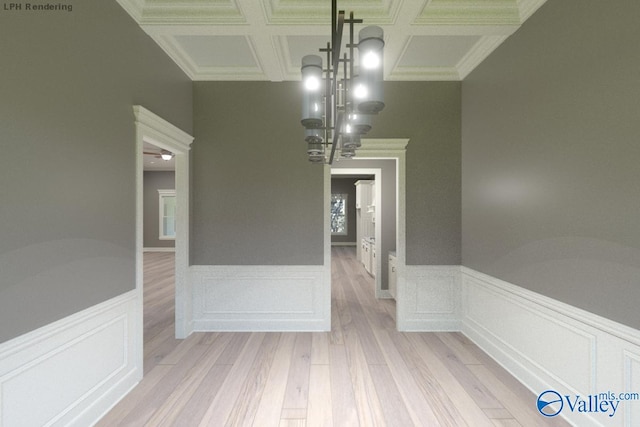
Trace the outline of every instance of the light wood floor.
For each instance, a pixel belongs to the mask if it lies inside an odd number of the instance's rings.
[[[104,426],[308,426],[512,426],[569,425],[558,419],[545,419],[536,411],[536,397],[460,333],[400,333],[395,330],[395,302],[388,300],[375,300],[373,280],[355,259],[355,249],[335,248],[332,260],[332,331],[324,333],[195,333],[183,341],[173,339],[173,253],[145,253],[145,376],[142,382],[97,425]]]

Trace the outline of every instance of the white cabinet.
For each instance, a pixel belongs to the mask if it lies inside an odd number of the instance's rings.
[[[397,287],[396,263],[396,257],[394,252],[390,252],[388,259],[389,287],[389,291],[393,298],[396,299]]]
[[[362,262],[366,271],[371,275],[375,277],[376,271],[376,248],[375,241],[368,238],[363,238],[361,241]]]
[[[361,260],[363,264],[366,271],[369,272],[371,267],[371,248],[370,241],[367,239],[362,238],[362,241]]]
[[[375,236],[375,228],[372,219],[372,214],[367,210],[371,202],[372,189],[375,185],[375,180],[360,180],[355,182],[356,190],[356,241],[360,243],[364,239]],[[362,242],[357,247],[357,251],[356,256],[358,260],[364,264]]]
[[[356,209],[362,209],[367,210],[372,203],[372,192],[375,182],[374,180],[360,180],[355,182],[356,190]],[[374,193],[373,197],[375,197]]]
[[[374,278],[376,275],[377,266],[376,257],[376,246],[375,241],[371,241],[370,246],[371,259],[370,262],[370,268],[369,272]]]

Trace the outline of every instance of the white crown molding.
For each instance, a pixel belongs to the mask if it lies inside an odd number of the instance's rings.
[[[508,35],[502,35],[498,36],[486,36],[482,37],[464,57],[460,60],[456,66],[457,71],[459,76],[459,80],[462,80],[492,53],[503,41],[507,39]]]
[[[456,81],[461,80],[460,74],[456,68],[415,67],[397,67],[388,76],[387,80],[394,81]]]
[[[146,0],[116,0],[120,5],[136,22],[140,23],[141,21]]]
[[[547,0],[518,0],[519,9],[520,13],[520,23],[523,23],[544,4]]]

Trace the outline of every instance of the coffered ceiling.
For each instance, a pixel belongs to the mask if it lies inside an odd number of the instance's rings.
[[[330,38],[331,0],[117,0],[121,5],[176,63],[194,80],[259,80],[284,81],[300,79],[300,60],[304,55],[318,53],[318,48],[325,47]],[[338,0],[338,8],[365,20],[363,25],[379,25],[385,30],[385,80],[461,80],[522,24],[545,0]]]

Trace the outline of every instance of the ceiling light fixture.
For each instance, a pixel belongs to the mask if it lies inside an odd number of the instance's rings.
[[[326,48],[320,48],[319,51],[326,53],[327,68],[323,69],[323,58],[318,55],[307,55],[303,57],[301,71],[303,86],[302,118],[301,122],[305,129],[305,138],[309,160],[313,163],[332,164],[338,150],[341,158],[350,158],[355,156],[356,149],[361,146],[360,138],[371,129],[372,117],[384,108],[383,89],[383,29],[377,26],[367,26],[360,30],[358,44],[354,44],[354,24],[363,23],[362,19],[354,19],[353,11],[346,20],[344,11],[337,11],[337,0],[332,0],[332,37]],[[349,24],[349,39],[346,45],[347,52],[340,58],[344,23]],[[356,67],[354,54],[357,47],[359,63]]]
[[[167,161],[171,160],[173,158],[174,154],[166,150],[161,150],[160,158],[161,156],[162,160]]]

